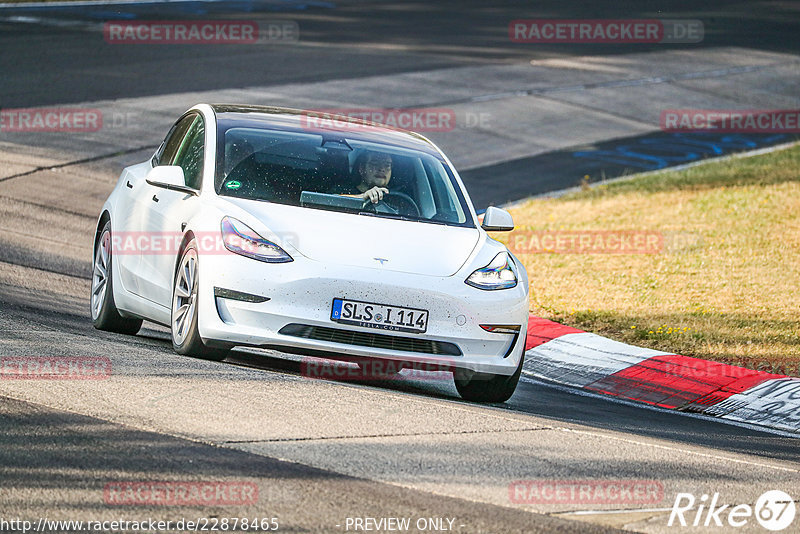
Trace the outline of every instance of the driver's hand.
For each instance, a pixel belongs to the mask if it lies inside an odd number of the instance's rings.
[[[362,194],[361,196],[364,200],[368,200],[373,203],[377,203],[382,200],[384,195],[389,193],[388,188],[375,186],[370,189]]]

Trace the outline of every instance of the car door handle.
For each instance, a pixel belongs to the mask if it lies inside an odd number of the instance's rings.
[[[128,188],[133,189],[133,186],[130,181],[126,181],[128,182],[126,184]]]
[[[152,200],[155,202],[159,202],[159,200],[157,196],[158,195],[153,195]]]

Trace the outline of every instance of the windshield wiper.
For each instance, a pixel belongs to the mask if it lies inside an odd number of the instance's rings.
[[[372,212],[366,211],[359,211],[358,214],[361,215],[375,217],[396,219],[401,220],[421,222],[421,219],[409,217],[404,215],[399,214],[383,213]]]
[[[357,214],[368,216],[386,218],[409,221],[434,224],[448,226],[452,226],[452,224],[444,221],[411,217],[405,215],[386,213],[380,213],[365,211],[361,211]]]

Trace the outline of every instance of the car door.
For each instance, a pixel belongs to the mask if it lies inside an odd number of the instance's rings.
[[[137,240],[141,234],[141,228],[138,221],[141,201],[136,197],[142,191],[146,176],[150,169],[150,163],[143,163],[125,169],[121,178],[122,185],[118,199],[114,207],[112,225],[114,249],[114,268],[120,279],[114,279],[114,284],[118,284],[127,291],[139,295],[139,270],[140,258]]]
[[[152,237],[150,249],[140,248],[140,267],[141,273],[140,288],[142,296],[160,305],[169,307],[171,303],[174,267],[185,226],[194,210],[198,209],[200,200],[197,195],[158,187],[146,183],[146,194],[142,196],[148,208],[142,212],[145,216],[142,225],[145,232]],[[158,165],[178,165],[184,170],[185,185],[199,192],[202,182],[205,157],[205,125],[202,115],[198,113],[191,113],[178,122],[175,134],[176,142],[171,138],[167,143]]]
[[[125,248],[124,255],[118,255],[122,281],[127,290],[139,296],[144,296],[144,286],[147,282],[144,273],[142,264],[143,250],[149,250],[153,237],[151,231],[147,229],[152,203],[153,189],[146,181],[148,173],[159,164],[170,164],[195,117],[182,117],[172,126],[156,152],[149,162],[130,168],[130,172],[125,176],[126,202],[116,210],[114,228],[117,233],[123,232]]]

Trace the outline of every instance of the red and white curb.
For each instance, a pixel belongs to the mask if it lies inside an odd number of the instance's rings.
[[[547,320],[530,316],[526,344],[526,359],[523,369],[525,375],[601,394],[669,409],[692,412],[800,434],[800,379],[632,346]]]

